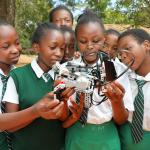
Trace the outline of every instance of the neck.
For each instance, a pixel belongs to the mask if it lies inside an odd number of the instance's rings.
[[[12,65],[10,65],[0,62],[0,67],[5,75],[8,75],[11,69]]]
[[[87,65],[92,65],[96,63],[99,59],[98,57],[97,59],[92,61],[87,61],[83,56],[82,58],[83,62]]]
[[[141,65],[135,72],[140,75],[142,76],[146,76],[150,71],[150,56],[146,56],[148,57],[146,58],[145,59]]]
[[[37,62],[38,64],[44,72],[47,72],[51,69],[50,66],[47,65],[42,59],[38,58]]]

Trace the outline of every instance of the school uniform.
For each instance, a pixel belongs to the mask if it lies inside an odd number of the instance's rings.
[[[144,77],[139,76],[133,72],[130,72],[129,78],[130,78],[132,94],[134,99],[138,92],[138,87],[136,82],[135,79],[141,80],[145,80],[146,82],[142,88],[144,96],[144,108],[143,125],[143,131],[144,129],[143,139],[138,143],[134,143],[131,132],[131,126],[133,115],[133,111],[129,111],[129,115],[128,122],[125,124],[121,126],[120,125],[119,132],[122,146],[122,150],[146,150],[150,149],[150,73],[149,73]]]
[[[51,76],[50,80],[49,81],[44,77],[44,73],[43,71],[38,64],[36,60],[33,60],[32,63],[16,69],[11,72],[6,91],[3,101],[9,102],[12,103],[19,104],[20,111],[27,108],[38,102],[41,98],[49,92],[53,90],[53,82],[54,72],[55,71],[51,70],[48,72]],[[58,120],[46,120],[42,118],[35,119],[32,123],[21,129],[13,133],[12,145],[14,150],[51,150],[49,149],[56,150],[62,150],[64,145],[64,129],[63,129],[60,121]]]
[[[113,114],[111,104],[112,103],[108,100],[105,101],[99,105],[92,105],[89,109],[87,119],[87,124],[83,126],[80,122],[75,123],[74,125],[67,129],[66,136],[66,142],[65,147],[66,145],[66,150],[116,150],[120,150],[120,142],[118,133],[115,124],[112,119]],[[130,90],[130,86],[128,78],[129,77],[125,75],[121,76],[118,80],[124,87],[127,92],[125,93],[124,98],[124,103],[126,108],[130,110],[133,110],[133,105],[129,103],[132,100],[131,95],[132,97]],[[102,97],[98,95],[98,90],[96,87],[93,92],[93,99],[94,101],[98,101],[102,100]],[[125,69],[119,64],[115,63],[115,67],[118,75]],[[80,57],[78,60],[73,60],[79,62],[84,64]],[[93,66],[94,67],[95,63]]]
[[[0,150],[8,150],[6,137],[4,133],[5,132],[0,131]],[[3,83],[0,75],[0,101],[2,99],[2,95]],[[6,76],[1,69],[0,70],[0,74]],[[0,113],[2,113],[1,108],[1,101],[0,104]]]

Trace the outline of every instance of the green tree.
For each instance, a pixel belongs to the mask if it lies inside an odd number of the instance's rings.
[[[128,16],[127,17],[129,21],[129,22],[132,26],[136,26],[135,27],[140,25],[146,27],[150,27],[150,0],[128,0],[120,1],[122,0],[118,1],[116,6],[116,10],[121,12],[122,13],[123,13]]]
[[[53,6],[53,3],[47,0],[16,0],[16,15],[15,24],[16,28],[19,33],[23,49],[24,48],[29,48],[30,46],[30,40],[31,36],[37,25],[37,24],[48,20],[48,16],[49,12]]]
[[[97,13],[97,15],[103,18],[104,19],[105,19],[107,11],[107,9],[111,4],[111,0],[88,0],[87,2],[90,8],[96,13]]]

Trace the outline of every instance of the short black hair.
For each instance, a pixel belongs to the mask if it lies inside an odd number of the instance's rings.
[[[77,24],[75,30],[75,36],[77,33],[77,31],[79,27],[80,26],[84,24],[91,23],[89,22],[94,22],[99,24],[103,31],[105,30],[102,20],[94,13],[89,9],[85,9],[83,13],[83,14],[80,15],[77,20]]]
[[[75,33],[73,29],[67,26],[61,26],[60,28],[63,33],[68,32],[74,36],[75,38]]]
[[[31,39],[32,44],[35,43],[39,43],[39,42],[43,36],[47,33],[48,30],[56,30],[62,32],[59,27],[58,28],[55,24],[51,23],[47,23],[46,21],[46,23],[42,23],[38,25],[38,26],[34,32]]]
[[[65,10],[69,13],[72,20],[72,24],[74,19],[72,18],[74,18],[72,13],[69,8],[63,5],[59,5],[57,6],[50,11],[49,16],[49,21],[52,22],[53,20],[53,14],[57,11],[61,10]]]
[[[117,30],[113,29],[107,29],[109,30],[105,30],[105,35],[116,35],[118,38],[120,35],[120,34]]]
[[[134,37],[136,41],[140,44],[144,42],[146,40],[150,41],[150,36],[145,30],[141,29],[130,29],[128,30],[127,30],[120,35],[118,39],[118,41],[122,38],[126,36],[130,36]]]

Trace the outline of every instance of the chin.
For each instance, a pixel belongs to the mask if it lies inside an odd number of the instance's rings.
[[[97,60],[97,56],[93,57],[87,57],[84,59],[88,62],[95,62]]]
[[[17,64],[19,60],[15,60],[11,62],[11,65],[13,65]]]

